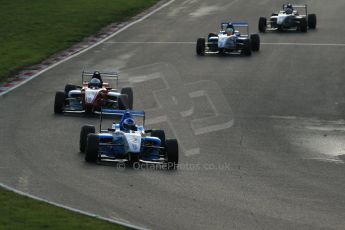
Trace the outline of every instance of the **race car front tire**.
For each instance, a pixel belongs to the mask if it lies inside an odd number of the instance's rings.
[[[85,125],[83,126],[82,126],[80,134],[80,152],[85,152],[85,150],[87,143],[87,138],[88,134],[93,133],[95,133],[95,127],[92,125]]]
[[[264,17],[260,17],[259,20],[258,26],[259,32],[263,33],[266,32],[267,23],[267,19]]]
[[[98,153],[99,139],[97,135],[92,133],[87,135],[87,143],[85,153],[85,161],[90,162],[96,162],[98,157]]]
[[[167,164],[167,169],[171,170],[176,169],[177,169],[177,166],[179,158],[178,143],[176,139],[170,139],[166,140],[166,150]]]
[[[309,14],[308,17],[308,27],[311,29],[315,29],[316,27],[317,21],[316,14]]]
[[[260,38],[258,34],[253,34],[250,36],[251,40],[251,47],[252,51],[257,52],[255,51],[259,51],[260,47]]]
[[[133,89],[130,87],[125,87],[127,88],[122,88],[121,90],[121,94],[126,94],[127,96],[127,100],[125,106],[126,104],[126,109],[128,109],[132,110],[133,108]]]
[[[152,130],[151,135],[153,137],[158,137],[161,141],[161,147],[165,147],[166,143],[165,133],[164,130]]]
[[[198,38],[197,41],[196,48],[196,52],[198,56],[204,56],[205,54],[205,39],[203,38]]]
[[[65,100],[66,96],[64,92],[56,92],[55,96],[54,107],[54,113],[57,114],[61,114],[63,113],[63,109],[65,104]]]

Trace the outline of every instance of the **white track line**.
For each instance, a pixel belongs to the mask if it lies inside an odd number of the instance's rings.
[[[146,42],[135,41],[131,42],[104,42],[107,44],[196,44],[196,42],[180,42],[174,41],[170,42],[158,41]]]
[[[110,39],[123,31],[136,24],[144,20],[150,16],[174,2],[176,0],[170,0],[170,1],[166,3],[147,14],[137,20],[130,23],[117,31],[113,34],[83,50],[75,54],[68,57],[67,58],[56,63],[33,75],[29,78],[16,85],[8,90],[1,93],[0,92],[0,97],[8,93],[26,83],[40,75],[49,70],[57,66],[58,65],[63,63],[77,56],[78,56],[99,45]]]
[[[345,47],[345,44],[339,43],[260,43],[263,45],[280,45],[285,46],[283,45],[288,46],[328,46],[341,47]]]
[[[275,45],[280,46],[278,45],[285,46],[326,46],[341,47],[345,47],[345,44],[339,43],[328,43],[330,44],[324,43],[261,43],[261,45]],[[142,42],[138,41],[126,42],[122,42],[110,41],[108,42],[104,42],[107,44],[185,44],[187,45],[192,44],[196,44],[196,42],[170,41],[171,42],[158,41],[154,41]]]

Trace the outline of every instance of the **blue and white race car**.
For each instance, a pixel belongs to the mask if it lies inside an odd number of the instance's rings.
[[[211,33],[207,36],[207,42],[205,38],[197,38],[196,51],[197,55],[202,56],[206,54],[243,54],[247,56],[251,55],[252,51],[259,51],[260,47],[260,38],[258,34],[249,34],[249,26],[247,22],[233,22],[235,23],[227,22],[221,22],[221,29],[219,34]]]
[[[120,115],[122,119],[117,123],[113,123],[111,128],[104,130],[101,127],[99,133],[95,133],[95,127],[91,125],[85,125],[81,128],[80,137],[80,151],[85,153],[85,159],[87,162],[108,161],[127,163],[133,166],[137,166],[142,163],[159,164],[166,166],[167,169],[176,169],[179,157],[178,148],[178,143],[176,139],[166,139],[164,130],[144,130],[145,116],[144,111],[118,110],[110,110],[112,111],[103,110],[107,114],[111,113],[115,115]],[[102,123],[102,115],[101,117],[101,125]],[[138,124],[134,121],[137,120]]]
[[[302,5],[294,5],[289,3],[287,4],[283,4],[282,10],[276,13],[272,13],[272,14],[268,21],[266,17],[260,17],[259,19],[258,28],[260,32],[273,31],[290,31],[290,30],[294,31],[307,32],[308,28],[311,29],[315,29],[317,21],[316,14],[308,14],[308,9],[306,4]]]

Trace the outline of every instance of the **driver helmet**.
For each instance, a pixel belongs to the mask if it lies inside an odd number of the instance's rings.
[[[100,80],[96,78],[92,78],[89,84],[89,87],[100,88],[101,86],[102,85]]]
[[[227,27],[225,31],[228,35],[232,35],[234,32],[234,28],[232,27]]]
[[[290,14],[293,13],[293,8],[292,4],[288,3],[290,4],[287,4],[286,9],[286,13]]]
[[[97,78],[97,79],[101,80],[101,76],[99,71],[94,71],[93,76],[93,78]]]
[[[123,122],[123,128],[126,130],[135,130],[136,125],[134,119],[130,118],[126,118]]]

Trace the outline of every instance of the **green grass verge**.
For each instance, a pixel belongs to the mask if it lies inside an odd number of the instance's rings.
[[[129,229],[121,226],[73,212],[39,201],[34,200],[0,188],[0,211],[1,215],[0,222],[0,229],[23,230],[21,229],[29,230],[46,229],[50,230],[61,229],[72,229],[105,230],[109,229],[114,230]]]
[[[84,38],[96,32],[101,28],[111,23],[127,20],[138,13],[158,2],[160,0],[60,0],[56,1],[42,0],[12,0],[8,1],[0,1],[0,20],[1,24],[0,29],[0,81],[17,72],[24,67],[39,63],[49,56],[57,52],[65,49],[80,41]]]

